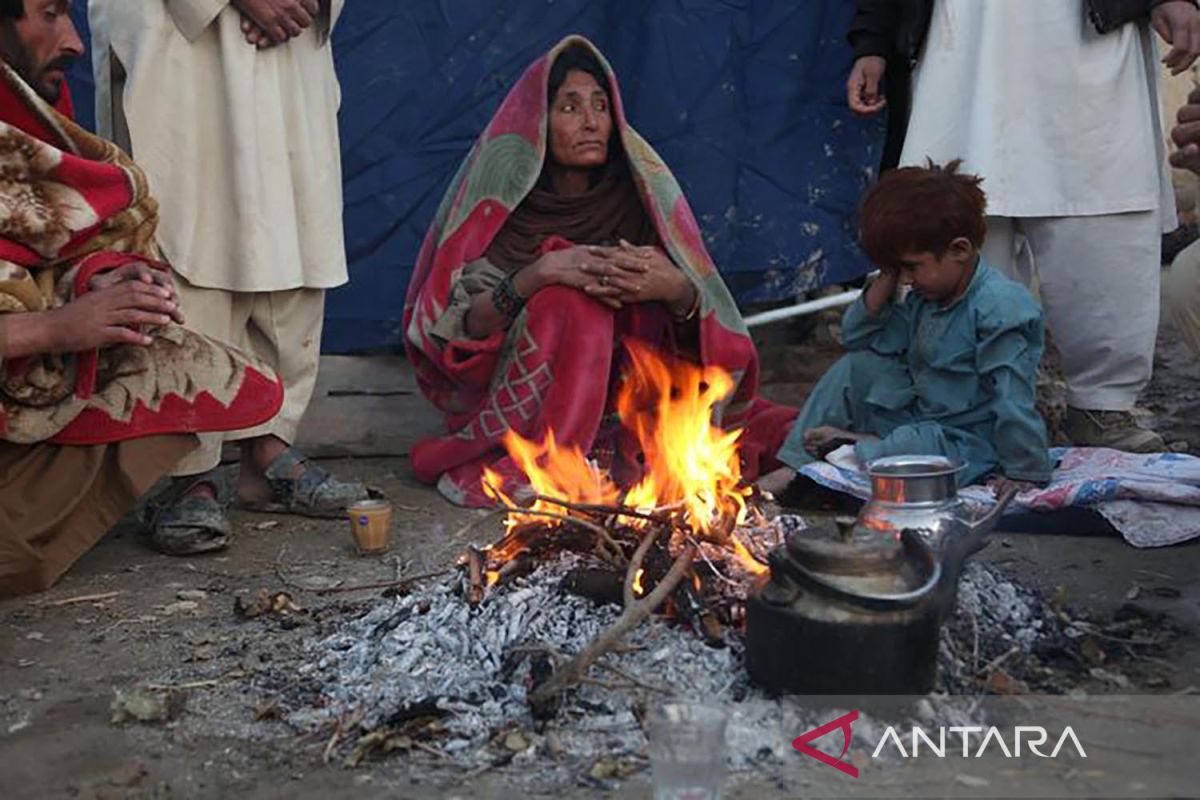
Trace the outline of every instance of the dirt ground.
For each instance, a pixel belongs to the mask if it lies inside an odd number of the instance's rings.
[[[356,556],[344,523],[235,513],[236,538],[231,550],[207,558],[173,559],[148,551],[128,528],[118,529],[82,560],[52,592],[0,604],[0,795],[6,798],[227,797],[512,797],[530,794],[509,787],[502,770],[469,779],[422,779],[434,756],[416,751],[352,769],[322,762],[327,737],[302,737],[270,717],[272,693],[279,688],[278,665],[321,627],[372,602],[380,591],[325,592],[447,569],[467,542],[454,534],[476,513],[453,508],[411,478],[404,457],[331,460],[326,465],[339,473],[359,477],[384,490],[397,503],[396,548],[382,559]],[[1192,543],[1161,550],[1138,551],[1118,539],[1061,532],[1055,535],[998,535],[980,557],[1000,562],[1010,573],[1092,616],[1110,616],[1136,596],[1184,629],[1168,657],[1140,669],[1133,691],[1176,692],[1200,686],[1200,544]],[[1159,368],[1146,402],[1171,440],[1186,442],[1200,454],[1200,366],[1165,326],[1160,341]],[[836,351],[821,340],[801,347],[763,341],[765,394],[797,404]],[[114,691],[139,687],[181,698],[184,708],[170,723],[115,725],[110,720]],[[234,612],[236,599],[252,601],[260,589],[286,590],[307,613],[242,620]],[[408,427],[420,401],[408,390],[395,392],[395,418],[370,424]],[[736,798],[779,794],[767,774],[731,791]],[[601,792],[582,779],[572,785],[544,787],[544,796],[596,796]],[[633,777],[618,796],[649,796],[646,775]]]

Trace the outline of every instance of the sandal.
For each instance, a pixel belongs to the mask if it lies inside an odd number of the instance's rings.
[[[228,494],[225,481],[214,471],[199,476],[194,480],[168,492],[166,497],[151,507],[146,533],[149,545],[159,552],[174,556],[192,555],[220,550],[229,546],[232,529],[225,512],[223,500]],[[187,493],[201,483],[207,483],[215,489],[216,499],[204,496],[186,497]]]
[[[272,501],[255,503],[241,502],[240,507],[259,512],[283,513],[322,518],[337,518],[342,516],[348,506],[371,496],[367,488],[358,481],[341,481],[326,470],[312,462],[296,449],[289,447],[271,462],[264,473],[273,493]],[[298,476],[294,477],[297,467],[303,467]]]

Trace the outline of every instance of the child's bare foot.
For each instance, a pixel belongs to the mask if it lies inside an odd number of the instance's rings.
[[[756,483],[757,488],[761,491],[777,497],[783,493],[795,478],[797,474],[795,470],[789,467],[782,467],[778,469],[760,477]]]
[[[804,445],[807,452],[815,458],[823,459],[835,450],[844,445],[854,443],[871,437],[831,426],[817,426],[804,431]]]

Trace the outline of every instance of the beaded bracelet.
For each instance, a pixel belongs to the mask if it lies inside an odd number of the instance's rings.
[[[527,299],[520,296],[515,289],[513,279],[513,274],[509,274],[496,286],[492,293],[492,302],[494,307],[499,314],[510,320],[514,320],[520,313]]]

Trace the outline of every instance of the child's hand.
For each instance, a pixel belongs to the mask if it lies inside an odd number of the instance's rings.
[[[988,487],[992,489],[994,495],[998,497],[1002,495],[1010,488],[1016,489],[1018,494],[1037,490],[1039,488],[1036,484],[1026,481],[1012,480],[1002,476],[993,476],[987,480]]]
[[[864,295],[864,301],[868,311],[873,316],[879,314],[882,309],[890,303],[895,295],[899,280],[899,270],[887,267],[880,267],[880,273],[868,286]]]

